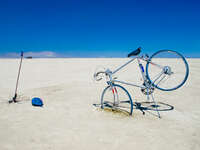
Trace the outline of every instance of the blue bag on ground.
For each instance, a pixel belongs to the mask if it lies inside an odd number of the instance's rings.
[[[33,97],[35,98],[32,98],[32,105],[34,106],[38,106],[42,107],[43,106],[43,102],[42,99],[41,99],[37,97]]]

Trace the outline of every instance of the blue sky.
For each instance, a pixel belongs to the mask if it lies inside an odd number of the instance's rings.
[[[200,2],[191,0],[129,0],[53,0],[8,0],[4,1],[0,0],[0,57],[15,57],[21,50],[25,51],[27,55],[32,55],[38,57],[121,57],[125,57],[133,48],[133,50],[140,46],[143,47],[143,52],[151,54],[156,51],[162,49],[171,49],[179,51],[188,57],[200,57]]]

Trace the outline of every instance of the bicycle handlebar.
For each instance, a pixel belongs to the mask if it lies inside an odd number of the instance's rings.
[[[95,76],[97,76],[102,73],[102,74],[105,73],[106,75],[106,72],[102,71],[98,72],[97,72]]]
[[[100,74],[105,74],[106,76],[110,76],[112,73],[112,71],[108,69],[105,71],[100,71],[94,74],[94,77],[96,81],[100,81],[102,78],[101,76],[99,79],[97,78],[99,75]]]
[[[102,74],[106,73],[105,74],[107,73],[103,71],[99,71],[101,72],[98,72],[94,74],[94,78],[96,81],[100,81],[102,78],[101,76],[98,80],[97,76],[98,78],[99,74],[103,73]]]

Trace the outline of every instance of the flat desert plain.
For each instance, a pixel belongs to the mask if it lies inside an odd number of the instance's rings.
[[[130,150],[134,149],[143,150],[161,150],[200,150],[200,59],[187,59],[190,69],[189,77],[185,84],[180,88],[174,91],[168,92],[161,91],[156,89],[154,92],[155,100],[161,102],[168,104],[175,108],[172,110],[160,112],[162,119],[157,118],[155,111],[149,111],[144,115],[138,110],[134,109],[132,116],[125,115],[119,112],[104,111],[92,105],[100,103],[101,93],[106,86],[105,79],[98,82],[93,81],[93,74],[96,68],[103,66],[112,70],[118,66],[129,60],[125,58],[69,58],[65,59],[24,59],[23,61],[18,90],[18,100],[21,102],[8,104],[8,100],[12,99],[14,95],[16,81],[19,64],[19,59],[0,59],[0,67],[1,71],[0,76],[0,150],[102,150]],[[122,80],[126,80],[133,83],[142,84],[140,73],[136,63],[133,63],[114,75]],[[133,101],[145,101],[146,98],[138,87],[124,86],[131,94]],[[30,100],[34,97],[40,97],[44,103],[44,107],[33,107]]]

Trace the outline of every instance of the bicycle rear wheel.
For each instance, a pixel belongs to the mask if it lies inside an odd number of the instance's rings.
[[[102,94],[101,99],[101,108],[104,109],[120,112],[127,113],[131,115],[132,115],[133,107],[133,103],[130,95],[127,90],[123,87],[119,85],[115,84],[114,83],[111,87],[109,84],[109,86],[105,88]]]
[[[179,53],[175,51],[169,50],[160,50],[152,55],[146,65],[146,73],[147,77],[150,81],[152,84],[152,85],[161,90],[166,91],[170,91],[175,90],[181,87],[186,81],[188,77],[189,73],[189,69],[188,64],[185,58]]]

